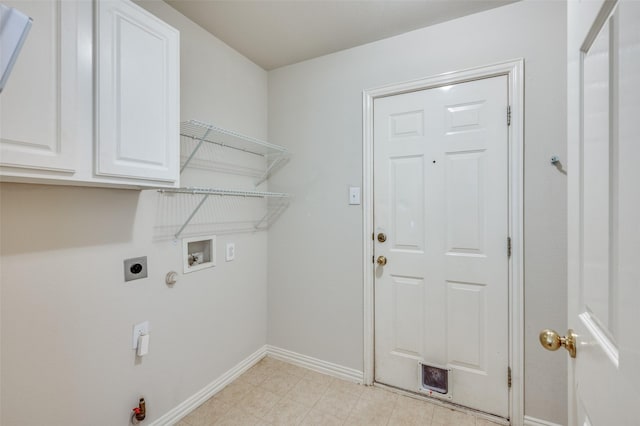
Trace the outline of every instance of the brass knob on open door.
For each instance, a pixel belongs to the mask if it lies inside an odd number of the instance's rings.
[[[379,256],[376,261],[377,264],[381,266],[383,266],[387,264],[387,258],[384,256]]]
[[[561,347],[564,347],[569,353],[572,358],[576,358],[576,340],[577,336],[570,328],[568,331],[566,336],[559,336],[556,331],[549,329],[545,329],[540,333],[539,338],[541,344],[546,350],[555,351]]]

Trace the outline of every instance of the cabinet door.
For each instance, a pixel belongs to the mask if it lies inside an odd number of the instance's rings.
[[[14,68],[0,97],[0,162],[3,174],[12,174],[11,170],[21,173],[28,171],[42,174],[72,175],[75,169],[77,80],[79,69],[77,36],[78,3],[61,0],[53,1],[3,1],[6,5],[13,7],[30,16],[34,22],[15,64]]]
[[[97,25],[96,38],[96,175],[121,177],[133,181],[153,181],[162,186],[172,186],[179,180],[179,32],[154,16],[128,0],[108,0],[96,2]]]

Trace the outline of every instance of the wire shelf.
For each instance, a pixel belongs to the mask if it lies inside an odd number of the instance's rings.
[[[287,158],[288,152],[286,148],[252,137],[218,127],[212,124],[205,123],[197,120],[189,120],[181,123],[181,128],[180,133],[182,137],[188,138],[193,140],[198,143],[181,167],[181,172],[186,168],[196,155],[203,143],[213,144],[222,147],[231,149],[266,158],[268,162],[266,169],[263,174],[256,183],[256,186],[268,179],[270,173]]]
[[[160,189],[158,191],[162,193],[176,193],[191,194],[214,195],[244,197],[271,198],[288,198],[290,194],[259,191],[235,190],[212,188],[188,187],[182,188]]]
[[[275,218],[279,217],[288,205],[289,194],[272,192],[241,190],[234,190],[214,188],[186,187],[181,188],[165,189],[158,189],[158,192],[166,194],[177,194],[202,195],[200,202],[196,205],[183,223],[174,235],[177,240],[190,223],[196,214],[203,206],[210,196],[273,199],[277,201],[276,205],[271,208],[261,217],[253,222],[251,229],[255,231],[267,229]]]
[[[255,182],[256,187],[268,179],[271,173],[278,169],[288,161],[288,152],[286,148],[264,141],[196,120],[190,120],[181,123],[180,133],[182,138],[191,139],[190,146],[183,144],[186,158],[181,167],[181,173],[192,162],[205,143],[242,152],[251,155],[259,156],[266,160],[266,166]],[[179,237],[205,203],[210,196],[217,196],[251,198],[266,198],[274,200],[275,208],[271,209],[263,216],[253,221],[251,229],[256,230],[268,229],[269,225],[287,208],[289,195],[284,193],[269,192],[252,190],[238,190],[215,188],[191,187],[158,189],[159,193],[170,194],[179,194],[202,195],[200,200],[174,235],[175,239]],[[206,154],[201,153],[193,164],[196,165]],[[195,147],[190,148],[195,142]]]
[[[277,145],[235,132],[218,127],[212,124],[205,123],[197,120],[189,120],[181,123],[181,135],[187,137],[222,146],[243,151],[252,154],[264,156],[274,153],[284,153],[288,150],[281,146]]]

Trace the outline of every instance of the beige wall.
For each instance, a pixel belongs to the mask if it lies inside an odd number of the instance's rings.
[[[362,369],[362,210],[347,204],[347,186],[362,184],[361,94],[363,89],[516,58],[525,57],[526,91],[525,179],[526,415],[565,424],[566,380],[564,357],[542,351],[537,344],[537,332],[544,327],[566,328],[565,177],[547,163],[551,155],[565,156],[565,5],[561,2],[522,2],[266,73],[159,0],[137,2],[181,31],[182,119],[213,120],[219,125],[259,138],[267,138],[292,149],[292,161],[272,178],[270,189],[292,192],[296,199],[269,233],[218,236],[219,254],[228,240],[236,243],[237,257],[233,264],[220,260],[216,268],[181,276],[174,289],[164,285],[164,274],[170,270],[181,271],[181,247],[170,240],[158,239],[155,226],[167,207],[156,192],[11,184],[0,185],[1,425],[125,425],[139,394],[147,397],[150,422],[176,406],[266,343],[356,369]],[[139,361],[130,347],[131,325],[144,319],[151,322],[150,354]],[[122,281],[122,259],[148,255],[150,278],[126,284]],[[209,174],[207,185],[250,186],[250,177]],[[187,176],[184,183],[195,184],[204,175],[200,172]]]
[[[8,426],[127,425],[131,410],[141,394],[147,399],[148,423],[174,408],[266,343],[266,233],[218,236],[218,253],[222,253],[226,241],[236,242],[236,261],[227,264],[219,255],[217,268],[182,275],[181,244],[157,239],[156,226],[168,207],[155,191],[142,191],[17,184],[1,184],[0,188],[1,276],[1,425]],[[182,119],[203,119],[255,137],[267,137],[267,73],[160,1],[144,2],[144,6],[181,31]],[[131,347],[132,325],[145,319],[151,322],[150,354],[138,361]],[[124,284],[122,262],[125,258],[148,255],[149,278]],[[181,272],[177,283],[172,289],[164,284],[164,275],[172,269]],[[246,176],[226,176],[227,183],[243,187],[252,184]]]
[[[566,357],[543,351],[536,340],[541,328],[566,329],[566,177],[548,163],[552,154],[565,158],[566,110],[566,6],[564,2],[524,1],[269,72],[269,139],[286,146],[293,152],[291,162],[271,179],[271,190],[293,192],[295,201],[269,233],[268,344],[361,370],[363,366],[362,229],[362,209],[347,203],[347,187],[362,184],[362,90],[379,86],[522,57],[525,62],[525,413],[531,417],[566,424]]]

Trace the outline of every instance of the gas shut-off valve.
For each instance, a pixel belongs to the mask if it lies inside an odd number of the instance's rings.
[[[146,415],[146,410],[145,401],[143,397],[139,398],[139,403],[138,407],[133,408],[133,413],[131,419],[131,423],[135,425],[136,424],[138,424],[145,419]]]

